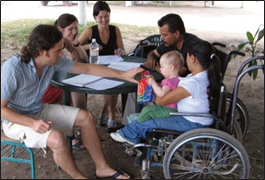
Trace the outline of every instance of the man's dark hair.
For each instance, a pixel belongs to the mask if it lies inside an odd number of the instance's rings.
[[[34,29],[29,36],[27,45],[22,47],[21,52],[21,61],[26,63],[30,63],[29,62],[31,58],[35,58],[39,56],[39,51],[41,50],[45,50],[47,51],[54,47],[63,37],[61,32],[57,29],[57,27],[50,25],[38,25],[38,26],[34,28]]]
[[[105,10],[110,13],[111,11],[109,5],[104,1],[98,1],[94,4],[93,11],[93,16],[97,16],[100,12],[101,11]]]
[[[168,14],[162,17],[158,22],[158,26],[161,27],[165,25],[168,25],[169,29],[169,32],[173,33],[177,31],[178,30],[183,36],[186,32],[185,27],[181,17],[177,14],[170,13],[172,14]]]

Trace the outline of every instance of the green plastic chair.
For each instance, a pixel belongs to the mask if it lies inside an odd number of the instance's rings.
[[[157,48],[157,46],[161,45],[162,43],[162,41],[160,39],[160,34],[157,34],[149,36],[144,39],[139,41],[139,43],[131,53],[127,54],[129,56],[135,56],[145,58],[147,58],[147,55],[153,50]]]
[[[32,150],[34,149],[28,147],[24,144],[19,141],[13,140],[7,137],[2,133],[1,134],[1,161],[7,161],[12,162],[29,164],[31,167],[31,178],[34,179],[35,179],[35,171],[34,156],[38,154],[42,149],[41,148]]]
[[[20,141],[9,138],[3,134],[1,130],[1,161],[7,161],[12,162],[29,164],[31,167],[31,178],[34,179],[35,179],[35,169],[34,158],[38,153],[42,151],[43,152],[41,148],[30,148],[25,145],[25,144],[20,142]],[[67,141],[67,144],[70,151],[72,154],[72,145],[71,147],[72,137],[66,137]],[[56,166],[56,170],[60,169],[60,168],[57,164]],[[43,156],[45,157],[45,152]]]

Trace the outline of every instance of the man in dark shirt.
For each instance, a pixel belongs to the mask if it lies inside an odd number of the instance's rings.
[[[160,30],[162,44],[148,54],[148,59],[145,65],[153,69],[157,69],[159,73],[159,61],[161,56],[165,53],[172,50],[176,50],[180,52],[183,56],[185,61],[185,65],[184,66],[179,73],[180,76],[185,76],[190,72],[187,68],[186,62],[187,52],[187,48],[198,39],[198,37],[192,34],[186,33],[186,30],[183,22],[181,18],[178,14],[167,14],[158,21],[158,25]]]
[[[159,29],[160,31],[162,44],[148,54],[147,60],[144,65],[159,72],[160,72],[160,63],[159,65],[160,58],[163,54],[172,50],[177,50],[183,55],[184,59],[184,66],[179,70],[179,75],[183,77],[190,73],[187,67],[186,61],[187,53],[187,48],[192,44],[200,38],[192,34],[187,33],[185,28],[184,23],[181,18],[178,14],[171,14],[164,15],[158,22]],[[126,125],[128,122],[127,117],[131,114],[135,113],[135,93],[129,93],[128,96],[123,117],[122,124]]]

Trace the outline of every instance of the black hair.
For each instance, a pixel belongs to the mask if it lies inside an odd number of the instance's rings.
[[[93,15],[94,17],[98,15],[100,12],[101,11],[105,10],[110,13],[111,11],[111,10],[108,4],[104,1],[98,1],[94,4],[93,9]]]
[[[197,58],[203,69],[207,70],[208,74],[209,84],[210,82],[208,89],[209,87],[212,96],[214,97],[218,97],[219,95],[221,84],[221,66],[220,59],[215,55],[215,51],[213,47],[209,42],[202,40],[198,40],[188,47],[188,51],[189,55],[193,55]]]
[[[178,14],[176,14],[170,13],[172,14],[168,14],[162,17],[158,22],[158,26],[161,27],[165,25],[168,25],[169,28],[169,32],[174,33],[178,30],[183,36],[186,32],[186,31],[183,20],[182,19]]]
[[[61,15],[60,15],[58,19],[55,21],[54,26],[58,27],[59,25],[61,28],[65,28],[72,24],[74,22],[78,22],[77,18],[75,16],[71,14],[66,13]]]
[[[39,56],[39,51],[42,50],[47,50],[47,51],[54,47],[63,37],[61,32],[55,26],[49,25],[38,25],[38,26],[34,28],[30,35],[28,39],[27,45],[22,47],[21,52],[21,61],[25,63],[29,63],[30,59],[31,58],[35,58]]]

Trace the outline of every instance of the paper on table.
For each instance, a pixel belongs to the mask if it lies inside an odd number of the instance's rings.
[[[74,76],[74,77],[63,80],[62,82],[73,85],[77,86],[82,87],[86,84],[91,83],[103,78],[104,77],[94,76],[95,75],[79,74],[81,75]]]
[[[113,88],[118,86],[124,83],[124,82],[112,80],[107,79],[103,78],[104,79],[101,79],[92,83],[84,85],[84,87],[86,87],[97,90],[103,90]]]
[[[125,60],[119,55],[102,55],[100,56],[99,57],[99,64],[111,64],[113,62],[117,62]]]
[[[144,64],[142,63],[126,62],[122,61],[124,62],[114,62],[112,63],[107,67],[112,68],[117,70],[121,70],[126,71],[133,68],[138,67],[140,67],[141,64]]]

